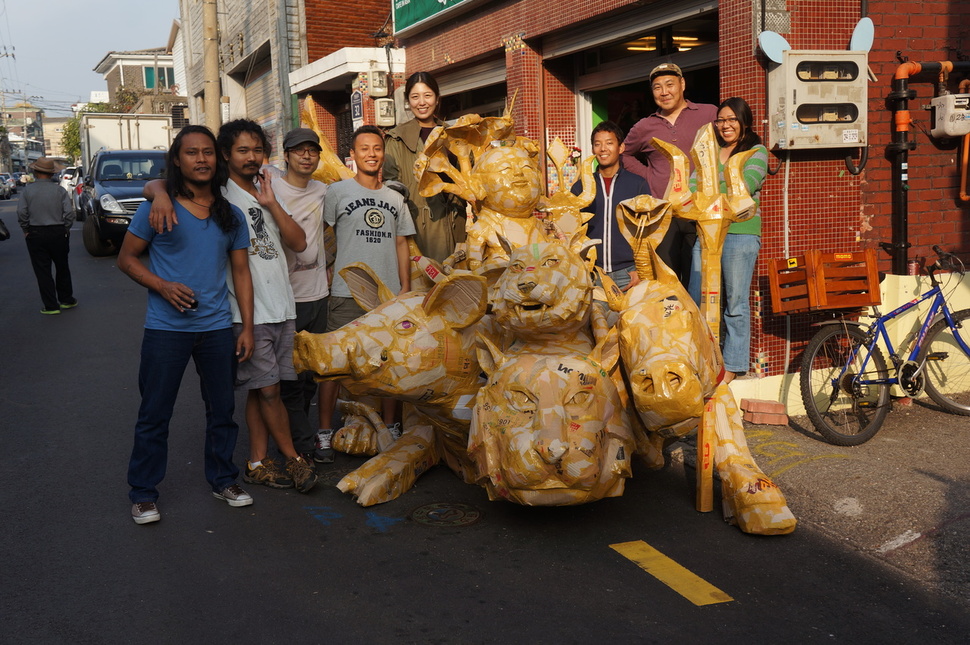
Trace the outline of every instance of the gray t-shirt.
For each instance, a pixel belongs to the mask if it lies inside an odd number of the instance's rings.
[[[400,236],[409,236],[415,233],[413,221],[400,194],[384,186],[375,191],[362,186],[354,179],[347,179],[332,184],[327,191],[324,204],[324,220],[335,229],[337,249],[331,295],[339,297],[351,297],[350,289],[339,273],[342,268],[354,262],[365,262],[394,294],[398,293],[401,288],[397,261],[396,238]]]

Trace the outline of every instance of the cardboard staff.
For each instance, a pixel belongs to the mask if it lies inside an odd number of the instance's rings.
[[[730,224],[748,219],[754,215],[756,204],[751,197],[743,180],[743,167],[755,151],[747,151],[731,156],[725,166],[724,172],[727,194],[719,193],[718,157],[719,149],[711,123],[698,132],[691,151],[697,178],[697,188],[691,200],[689,187],[683,186],[683,172],[688,163],[685,154],[674,146],[654,138],[651,143],[670,160],[672,169],[671,184],[676,186],[672,208],[675,216],[695,221],[701,245],[701,311],[715,336],[719,339],[721,284],[721,259],[724,241]]]

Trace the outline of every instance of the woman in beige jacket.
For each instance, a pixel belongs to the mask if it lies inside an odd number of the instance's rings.
[[[420,196],[414,174],[414,166],[418,156],[423,150],[427,139],[435,127],[445,123],[435,116],[439,103],[439,90],[436,80],[427,72],[416,72],[407,79],[405,86],[405,95],[414,118],[388,131],[385,143],[385,158],[383,177],[385,181],[391,180],[403,183],[408,189],[410,196],[407,202],[413,218],[416,231],[415,240],[423,255],[440,262],[453,253],[456,244],[465,241],[465,206],[463,201],[449,194],[444,193],[428,198]]]

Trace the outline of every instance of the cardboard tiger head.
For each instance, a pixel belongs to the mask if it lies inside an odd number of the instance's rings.
[[[496,323],[512,332],[513,337],[530,340],[544,338],[552,339],[573,333],[589,325],[593,288],[589,262],[582,255],[591,248],[592,242],[586,239],[584,226],[580,231],[575,232],[569,242],[551,241],[530,244],[511,251],[509,263],[491,291],[490,302]]]
[[[509,357],[484,340],[485,349],[479,351],[479,360],[489,379],[479,391],[473,414],[468,447],[476,468],[478,481],[485,487],[491,499],[504,499],[526,505],[568,505],[584,503],[622,494],[626,477],[630,477],[630,458],[635,446],[629,418],[617,387],[609,372],[611,360],[615,366],[616,355],[608,359],[598,355],[599,349],[588,356],[577,354],[555,355],[526,353]]]

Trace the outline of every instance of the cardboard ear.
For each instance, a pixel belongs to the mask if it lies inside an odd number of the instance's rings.
[[[391,300],[395,295],[388,289],[367,264],[360,262],[347,265],[339,273],[347,283],[353,297],[360,307],[369,312],[384,302]]]
[[[423,307],[426,313],[440,315],[451,328],[463,329],[477,322],[485,313],[487,302],[486,298],[487,282],[483,276],[468,274],[461,274],[447,277],[433,287],[423,301]]]
[[[479,333],[478,338],[480,346],[476,350],[480,367],[486,374],[489,377],[503,366],[507,359],[505,353],[501,351],[487,338],[483,335]]]
[[[617,367],[620,354],[619,341],[619,334],[617,328],[613,327],[609,331],[605,337],[595,346],[590,356],[594,361],[598,362],[607,373],[611,373]]]

